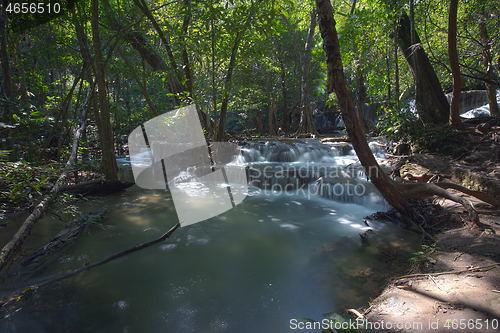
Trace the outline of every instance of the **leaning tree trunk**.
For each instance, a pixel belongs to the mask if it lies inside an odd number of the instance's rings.
[[[315,0],[317,7],[320,32],[324,42],[323,46],[326,54],[327,68],[327,93],[335,92],[337,96],[347,132],[360,161],[374,185],[389,203],[397,209],[403,212],[407,211],[406,199],[425,197],[437,195],[462,204],[469,212],[474,222],[479,223],[475,209],[469,200],[453,195],[445,190],[449,187],[474,196],[493,205],[500,205],[491,197],[484,193],[469,190],[459,185],[448,183],[437,183],[433,184],[423,183],[402,184],[396,183],[387,176],[380,167],[370,149],[361,126],[358,120],[353,102],[344,73],[335,21],[330,0]]]
[[[459,104],[461,88],[461,78],[458,55],[456,46],[457,42],[457,18],[458,0],[451,0],[450,4],[448,28],[448,50],[450,63],[453,79],[453,90],[450,109],[450,128],[457,129],[463,128],[463,124],[460,118],[459,108]]]
[[[415,43],[412,43],[411,30],[412,32],[410,20],[406,12],[403,12],[398,24],[397,35],[400,47],[408,63],[414,79],[416,87],[416,93],[415,100],[418,113],[424,123],[429,123],[439,124],[448,122],[450,106],[441,86],[438,78],[423,48],[420,39],[414,30]]]

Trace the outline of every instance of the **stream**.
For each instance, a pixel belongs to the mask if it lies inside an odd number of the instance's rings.
[[[374,212],[387,210],[388,206],[366,178],[350,145],[343,143],[323,144],[316,140],[250,141],[241,147],[249,181],[248,195],[243,202],[227,212],[201,222],[180,228],[164,242],[42,288],[18,307],[7,307],[1,312],[0,331],[5,332],[257,332],[293,332],[289,321],[306,317],[321,321],[321,314],[330,311],[342,311],[342,307],[361,307],[374,297],[374,290],[382,290],[387,277],[408,268],[408,259],[419,243],[418,237],[398,226],[397,222],[369,221],[369,228],[362,220]],[[3,275],[0,297],[4,299],[14,291],[58,275],[62,272],[83,266],[87,260],[93,263],[115,253],[159,237],[179,221],[169,190],[148,190],[134,186],[123,192],[79,204],[80,211],[89,212],[107,205],[110,211],[103,222],[106,228],[95,227],[72,245],[42,263],[43,270],[12,272],[10,276]],[[29,244],[22,251],[26,254],[35,249],[64,227],[64,223],[49,214],[37,225]],[[1,232],[3,241],[26,216],[18,215]],[[120,162],[122,180],[131,180],[130,162],[123,158]],[[371,141],[370,146],[378,159],[383,162],[383,144]],[[359,234],[369,230],[371,246],[361,247]]]

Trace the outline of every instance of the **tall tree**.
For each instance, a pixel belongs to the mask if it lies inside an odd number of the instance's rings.
[[[111,125],[106,81],[104,60],[102,55],[99,31],[99,5],[98,0],[92,0],[92,9],[91,22],[93,42],[95,54],[95,70],[94,72],[97,84],[99,101],[99,108],[101,117],[102,137],[101,142],[102,158],[105,177],[109,180],[117,180],[118,178],[116,159],[114,149],[114,144],[113,133]]]
[[[448,50],[450,63],[453,79],[453,90],[450,108],[450,128],[457,129],[464,127],[460,119],[459,106],[461,87],[461,75],[459,65],[458,55],[456,46],[457,42],[457,20],[458,0],[451,0],[450,3],[448,30]]]
[[[479,32],[481,40],[482,46],[483,64],[486,74],[487,78],[493,77],[493,68],[491,50],[491,43],[486,26],[486,16],[484,12],[483,12],[480,18],[479,23]],[[496,95],[496,90],[497,86],[489,82],[485,82],[486,86],[490,112],[490,116],[500,116],[500,110],[497,102]],[[499,60],[500,63],[500,57]]]
[[[2,73],[3,81],[0,87],[2,88],[1,95],[3,109],[2,112],[2,121],[7,125],[12,122],[11,105],[12,101],[11,72],[10,64],[7,47],[7,16],[6,7],[2,5],[2,9],[0,13],[0,60],[2,64]],[[10,137],[11,130],[8,126],[6,129],[0,129],[2,136],[7,139],[6,149],[10,150],[13,148],[13,143]],[[11,158],[14,158],[11,153]]]

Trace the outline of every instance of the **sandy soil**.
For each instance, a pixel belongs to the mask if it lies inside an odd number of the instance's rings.
[[[484,231],[457,225],[452,228],[446,228],[436,236],[437,252],[431,256],[431,262],[421,266],[417,276],[393,280],[380,296],[374,300],[371,307],[365,312],[366,320],[372,323],[373,332],[500,332],[500,268],[497,264],[500,260],[500,218],[481,215],[480,220],[490,228]],[[450,205],[444,208],[453,211],[462,210],[454,205]],[[466,213],[456,213],[455,217],[459,219],[466,218]],[[443,272],[462,272],[458,273],[440,274]],[[473,268],[486,267],[481,269]]]
[[[484,224],[481,228],[471,225],[467,214],[461,206],[452,202],[439,201],[451,217],[445,219],[441,213],[436,217],[439,227],[431,229],[434,237],[436,251],[429,256],[429,260],[422,263],[411,272],[414,276],[393,279],[379,297],[375,298],[364,312],[365,318],[368,322],[366,327],[378,332],[500,332],[500,217],[495,209],[476,200],[472,200],[479,211],[493,210],[488,214],[480,214],[480,222]],[[456,160],[424,154],[411,156],[401,168],[401,175],[411,181],[412,175],[420,181],[426,181],[436,179],[455,182],[476,189],[488,192],[498,198],[500,183],[500,166],[498,162],[498,134],[491,146],[471,151]]]

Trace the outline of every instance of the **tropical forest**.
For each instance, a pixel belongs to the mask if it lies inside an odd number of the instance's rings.
[[[0,332],[46,332],[247,333],[264,332],[499,332],[500,324],[500,8],[498,1],[478,0],[2,0],[0,10]]]

